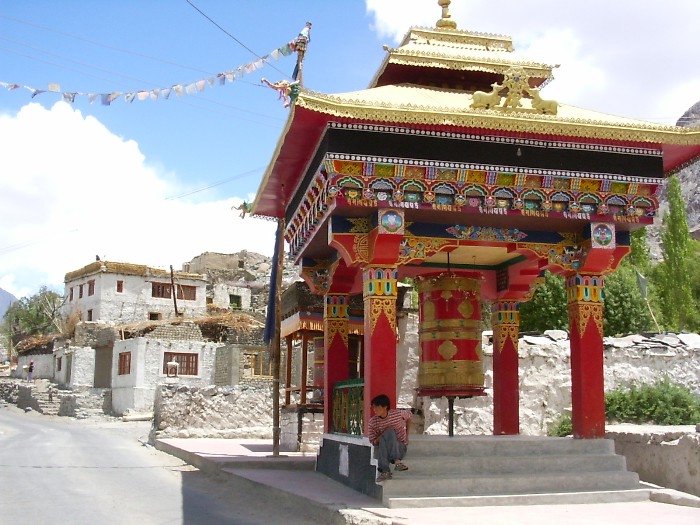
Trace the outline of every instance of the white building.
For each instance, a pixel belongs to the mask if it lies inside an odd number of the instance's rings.
[[[102,261],[96,261],[80,269],[66,274],[65,279],[65,303],[62,309],[62,317],[65,321],[73,317],[77,320],[88,321],[124,323],[146,320],[162,320],[176,318],[176,307],[178,317],[198,317],[206,315],[206,281],[204,275],[178,271],[172,272],[137,264]]]
[[[205,387],[214,384],[214,365],[217,349],[223,344],[183,339],[183,331],[189,327],[163,327],[163,331],[171,331],[176,339],[166,339],[150,337],[141,337],[115,342],[113,354],[112,401],[112,409],[115,414],[121,415],[130,410],[149,412],[153,410],[155,390],[157,385],[172,380],[187,386]],[[169,368],[169,364],[178,363],[174,368]],[[189,328],[190,331],[199,332],[199,329]]]

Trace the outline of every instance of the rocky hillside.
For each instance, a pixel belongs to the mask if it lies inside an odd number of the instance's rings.
[[[690,231],[696,239],[700,239],[700,160],[679,172],[678,176],[681,184],[683,200],[686,204],[687,218]],[[668,207],[665,192],[660,194],[660,213],[653,226],[647,228],[648,238],[652,256],[656,260],[660,259],[661,253],[660,240],[661,218]],[[677,121],[676,125],[684,127],[693,127],[700,126],[700,101],[694,105]]]
[[[2,319],[6,311],[13,302],[17,300],[15,296],[8,292],[0,288],[0,320]]]

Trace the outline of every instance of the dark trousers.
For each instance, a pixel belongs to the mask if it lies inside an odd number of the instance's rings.
[[[390,470],[390,463],[402,460],[407,450],[407,446],[398,440],[394,429],[388,429],[380,436],[378,448],[378,470],[381,472],[385,472]]]

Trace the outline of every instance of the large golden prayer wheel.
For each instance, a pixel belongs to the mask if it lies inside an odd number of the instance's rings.
[[[482,338],[480,292],[481,280],[478,274],[463,274],[442,273],[423,276],[416,280],[420,306],[419,338],[421,351],[420,356],[417,393],[422,396],[441,397],[467,397],[484,395],[484,380],[481,343]]]

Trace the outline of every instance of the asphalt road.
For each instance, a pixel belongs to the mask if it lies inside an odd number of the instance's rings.
[[[231,476],[209,477],[174,457],[144,445],[150,426],[148,422],[124,422],[106,419],[81,421],[70,418],[46,416],[33,412],[25,413],[12,405],[0,407],[0,524],[63,525],[181,524],[212,525],[228,524],[237,525],[309,525],[320,522],[313,512],[287,502],[272,501],[261,489],[251,487]]]

